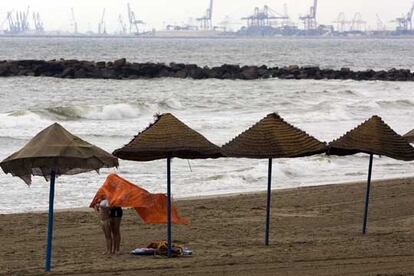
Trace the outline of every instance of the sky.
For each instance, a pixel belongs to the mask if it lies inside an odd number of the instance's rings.
[[[154,28],[159,29],[168,24],[180,24],[187,23],[189,19],[203,16],[209,4],[209,0],[57,0],[0,0],[0,30],[7,27],[6,17],[7,11],[16,10],[26,10],[29,5],[31,10],[39,12],[46,30],[61,30],[68,31],[72,30],[71,23],[71,8],[74,9],[79,31],[91,31],[96,32],[103,9],[106,9],[105,21],[107,32],[115,32],[120,30],[118,16],[122,15],[125,22],[127,17],[127,2],[131,5],[137,17],[145,22],[145,28],[150,29]],[[395,18],[407,13],[413,4],[413,0],[327,0],[319,0],[317,19],[319,24],[333,24],[340,12],[344,12],[347,19],[352,19],[355,13],[360,12],[370,29],[375,29],[377,25],[377,15],[389,30],[395,28],[395,23],[391,22]],[[314,0],[214,0],[213,21],[216,25],[221,22],[227,17],[229,21],[235,24],[242,24],[240,18],[252,14],[254,7],[262,7],[267,4],[271,9],[282,13],[284,4],[287,5],[289,15],[293,21],[298,23],[298,16],[307,14]]]

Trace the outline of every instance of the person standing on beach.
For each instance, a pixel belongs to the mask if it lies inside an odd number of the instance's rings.
[[[121,237],[120,230],[121,220],[123,215],[123,211],[121,207],[111,207],[110,210],[110,222],[112,237],[112,253],[117,254],[121,253],[120,252],[120,247]]]
[[[97,212],[101,221],[101,226],[105,236],[106,244],[106,250],[103,254],[108,255],[106,254],[111,254],[113,251],[113,241],[111,228],[111,218],[110,216],[111,214],[108,201],[106,199],[102,199],[98,204],[96,204],[94,208]]]

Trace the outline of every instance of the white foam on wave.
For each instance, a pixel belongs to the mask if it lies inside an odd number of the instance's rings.
[[[140,111],[138,108],[128,104],[115,104],[111,105],[107,105],[102,107],[95,107],[90,110],[84,114],[84,118],[88,119],[99,120],[118,120],[125,119],[136,118],[140,115]]]
[[[30,110],[25,110],[4,114],[8,120],[22,123],[33,120],[32,119],[45,121],[68,120],[79,120],[83,119],[96,120],[116,120],[136,118],[140,115],[140,108],[131,104],[121,103],[116,104],[112,104],[101,106],[97,105],[83,106],[61,106],[49,107],[42,109],[35,108]]]
[[[6,113],[0,114],[0,122],[1,120],[0,129],[0,136],[5,136],[19,138],[23,138],[32,136],[37,131],[41,128],[46,126],[51,122],[48,120],[43,118],[39,115],[33,112],[29,111],[20,111],[22,112]]]
[[[168,109],[179,110],[183,108],[182,104],[178,99],[171,97],[160,100],[157,104],[159,106],[157,107],[164,109]]]
[[[380,107],[387,108],[393,108],[397,109],[406,108],[413,108],[414,106],[414,102],[413,102],[410,100],[379,100],[376,102]]]
[[[14,121],[25,122],[27,117],[30,122],[30,116],[35,117],[36,121],[40,119],[44,121],[75,120],[115,120],[134,119],[139,117],[144,113],[154,113],[172,110],[179,110],[184,108],[179,100],[172,98],[165,98],[154,102],[117,103],[104,105],[77,105],[55,106],[43,108],[42,109],[36,108],[12,112],[13,113],[3,114],[13,119]]]

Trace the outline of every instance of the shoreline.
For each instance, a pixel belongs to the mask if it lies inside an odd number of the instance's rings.
[[[260,190],[256,191],[240,192],[235,192],[223,194],[208,195],[192,196],[176,198],[172,198],[174,202],[199,201],[218,199],[231,199],[240,196],[244,196],[261,195],[263,196],[267,194],[267,190]],[[363,181],[354,180],[352,181],[347,181],[333,182],[318,184],[314,184],[303,186],[286,188],[272,189],[272,194],[277,193],[290,192],[294,191],[305,190],[315,188],[329,188],[330,186],[355,185],[367,183]],[[380,184],[392,181],[399,181],[414,180],[414,174],[413,176],[390,178],[381,179],[377,179],[372,180],[372,185]],[[64,208],[54,209],[54,213],[65,212],[93,212],[93,209],[88,207],[77,207],[73,208]],[[47,214],[49,210],[37,210],[33,211],[26,212],[4,213],[0,213],[0,215],[28,214]]]
[[[246,194],[228,197],[176,201],[176,206],[181,216],[190,218],[190,226],[173,225],[173,242],[194,250],[192,256],[172,259],[151,256],[141,257],[130,255],[130,251],[138,247],[144,247],[152,241],[166,238],[166,225],[144,225],[133,209],[125,209],[121,228],[122,238],[121,255],[102,257],[101,253],[104,248],[104,239],[96,214],[72,210],[55,213],[52,270],[52,275],[138,275],[157,274],[180,275],[184,274],[199,275],[230,275],[235,273],[243,275],[411,275],[414,270],[414,230],[414,178],[375,181],[372,187],[368,223],[368,231],[365,236],[360,235],[366,186],[364,182],[349,184],[317,186],[272,191],[270,246],[263,246],[266,202],[265,193]],[[47,218],[47,213],[25,213],[1,215],[0,228],[2,247],[0,251],[0,275],[38,275],[43,273]]]

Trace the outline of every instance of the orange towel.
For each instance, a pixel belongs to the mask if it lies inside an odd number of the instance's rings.
[[[167,198],[165,194],[154,194],[150,193],[144,189],[137,186],[115,174],[110,174],[105,181],[101,188],[99,189],[89,207],[93,207],[105,197],[108,201],[110,206],[124,207],[129,208],[134,208],[138,214],[146,224],[163,224],[167,223]],[[188,220],[179,216],[178,212],[174,206],[171,207],[171,221],[175,224],[188,224]]]

